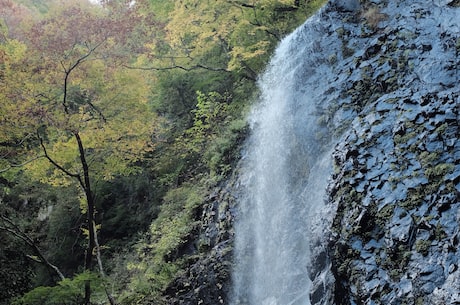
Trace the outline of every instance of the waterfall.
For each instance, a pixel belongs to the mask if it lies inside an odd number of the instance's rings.
[[[313,73],[320,80],[320,67],[314,62],[317,55],[315,39],[321,35],[320,14],[317,14],[280,43],[266,71],[259,79],[260,100],[253,110],[250,119],[251,134],[247,144],[240,181],[243,190],[239,200],[239,212],[235,227],[235,266],[233,272],[233,291],[230,298],[233,305],[309,305],[309,290],[310,282],[308,270],[311,238],[321,230],[319,222],[324,205],[325,188],[331,171],[330,152],[331,147],[327,129],[317,122],[321,112],[317,95],[322,84],[307,80]]]

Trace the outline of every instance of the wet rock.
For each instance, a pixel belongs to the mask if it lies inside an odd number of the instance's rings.
[[[360,4],[359,0],[334,0],[336,1],[332,1],[338,11],[347,12],[351,12],[356,11],[360,8]]]
[[[397,244],[408,244],[413,236],[415,227],[414,221],[410,215],[406,213],[406,211],[398,207],[394,212],[393,217],[391,221],[391,226],[389,229],[387,236],[387,241],[386,243],[388,247],[392,247]]]
[[[460,120],[459,112],[460,94],[458,67],[452,68],[458,61],[458,41],[452,38],[460,36],[460,26],[453,20],[460,20],[460,11],[449,5],[450,1],[431,1],[410,0],[396,1],[370,1],[379,8],[379,12],[394,17],[385,21],[386,28],[378,32],[356,30],[357,25],[350,23],[334,25],[345,30],[342,38],[348,46],[353,45],[355,50],[352,56],[335,67],[337,73],[346,72],[336,78],[345,84],[334,83],[335,88],[342,88],[346,107],[355,109],[355,116],[339,141],[334,154],[335,172],[330,182],[328,203],[337,208],[331,231],[330,253],[333,273],[336,280],[331,282],[340,295],[333,304],[455,304],[460,298],[456,287],[460,286],[460,272],[458,267],[460,206],[460,145],[458,140]],[[339,9],[336,14],[350,14],[348,9]],[[341,122],[337,115],[334,122]],[[332,10],[330,18],[335,16]]]

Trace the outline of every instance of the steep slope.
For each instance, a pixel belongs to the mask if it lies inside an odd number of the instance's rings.
[[[333,222],[327,249],[317,257],[324,257],[328,253],[329,260],[323,260],[325,269],[319,268],[312,272],[315,279],[315,288],[312,294],[314,304],[436,304],[457,304],[460,300],[457,288],[460,284],[459,257],[460,145],[458,139],[460,132],[460,60],[460,10],[456,1],[371,1],[349,6],[353,1],[334,1],[329,7],[329,17],[345,20],[337,29],[352,65],[346,62],[337,65],[348,65],[349,75],[342,75],[340,107],[353,107],[358,113],[339,141],[334,153],[335,171],[328,190],[329,204],[336,212]],[[331,262],[332,277],[327,266]],[[331,282],[335,282],[334,290],[330,290]]]

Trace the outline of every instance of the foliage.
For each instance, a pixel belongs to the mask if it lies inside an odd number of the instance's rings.
[[[24,176],[20,176],[17,180],[11,181],[7,184],[1,184],[0,199],[0,258],[1,262],[0,275],[0,283],[3,287],[1,300],[10,305],[10,298],[25,292],[38,285],[54,285],[58,278],[54,271],[42,263],[42,259],[37,254],[37,248],[45,258],[59,267],[60,271],[66,275],[73,274],[77,269],[83,257],[83,240],[79,228],[81,224],[81,215],[75,200],[74,190],[67,188],[56,188],[30,181]]]
[[[82,303],[85,283],[89,281],[92,283],[92,288],[96,291],[95,295],[100,297],[104,295],[103,282],[97,274],[86,272],[77,275],[71,279],[65,279],[61,281],[55,286],[51,287],[45,286],[41,286],[34,289],[27,293],[22,297],[13,302],[12,305],[78,305]]]
[[[144,73],[123,68],[122,63],[130,60],[131,40],[130,35],[137,30],[124,24],[131,24],[138,20],[138,16],[129,16],[105,13],[101,10],[97,11],[91,5],[75,5],[54,7],[46,19],[25,27],[22,35],[27,37],[21,42],[11,38],[3,45],[7,59],[5,63],[3,88],[2,109],[8,113],[0,139],[5,143],[24,143],[27,139],[38,145],[38,137],[47,146],[48,152],[56,162],[69,170],[75,169],[73,162],[79,162],[79,154],[74,137],[75,133],[79,133],[85,145],[86,152],[90,155],[93,171],[108,180],[116,172],[125,173],[133,171],[132,163],[139,159],[144,151],[148,151],[148,141],[152,131],[153,119],[147,110],[147,85]],[[66,174],[55,168],[49,172],[48,160],[44,158],[27,164],[29,170],[37,179],[54,184],[66,184]],[[1,158],[4,163],[12,160],[8,158]],[[37,155],[27,157],[33,160]]]
[[[179,188],[170,190],[166,195],[158,218],[154,220],[147,235],[137,244],[137,260],[132,260],[126,264],[125,268],[127,272],[132,274],[126,290],[130,292],[120,298],[126,304],[138,304],[133,300],[155,300],[160,303],[162,293],[175,276],[180,272],[182,263],[181,256],[187,251],[187,244],[189,235],[195,230],[198,224],[197,220],[197,211],[202,203],[204,190],[195,187],[191,185],[185,185]]]
[[[45,268],[26,259],[30,249],[10,235],[1,234],[6,250],[18,246],[17,251],[23,254],[18,261],[8,261],[15,266],[26,260],[30,273],[14,273],[20,284],[8,288],[9,297],[35,287],[16,304],[71,304],[82,301],[85,280],[95,280],[93,289],[100,289],[101,279],[93,278],[93,273],[76,273],[84,269],[84,250],[92,249],[85,239],[93,220],[97,225],[100,247],[93,248],[102,253],[108,275],[120,280],[112,285],[121,304],[161,304],[163,293],[174,278],[180,274],[185,260],[197,250],[190,240],[197,233],[202,203],[209,189],[228,175],[239,156],[239,149],[247,131],[245,117],[256,90],[255,81],[279,40],[303,21],[325,1],[321,0],[298,1],[290,0],[215,1],[103,0],[97,6],[85,0],[58,1],[0,0],[0,182],[13,219],[20,229],[34,237],[43,253],[68,276],[76,276],[57,283]],[[46,211],[42,220],[36,219],[41,211]],[[93,295],[93,301],[99,300],[101,295]],[[7,270],[2,260],[1,271]],[[81,217],[91,215],[94,219]]]
[[[24,254],[26,250],[19,242],[3,232],[4,231],[0,231],[0,284],[2,288],[0,291],[0,305],[6,305],[10,304],[10,300],[14,297],[26,292],[31,288],[30,284],[33,276],[32,271],[33,271],[33,267],[30,262]]]
[[[159,204],[162,194],[157,188],[157,183],[145,172],[128,176],[118,176],[110,181],[100,181],[96,187],[95,192],[99,195],[96,199],[96,204],[97,210],[102,212],[97,215],[98,223],[102,223],[100,231],[100,241],[106,248],[102,253],[115,253],[125,247],[127,240],[135,239],[139,232],[145,232],[148,228],[152,219],[158,215],[160,209]]]
[[[93,254],[97,257],[99,271],[103,272],[95,221],[95,205],[92,184],[97,179],[110,180],[114,174],[130,174],[138,170],[135,165],[150,148],[150,137],[154,120],[152,113],[147,110],[147,84],[144,73],[124,68],[124,64],[132,59],[138,43],[131,38],[139,32],[135,25],[144,19],[128,7],[114,3],[98,9],[88,3],[73,2],[65,5],[52,6],[46,16],[30,23],[22,23],[20,35],[5,38],[4,48],[3,91],[0,103],[7,111],[5,128],[0,136],[6,151],[2,151],[2,172],[20,166],[26,175],[37,181],[56,187],[73,186],[81,189],[80,200],[81,213],[86,215],[86,224],[80,229],[88,239],[85,256],[81,263],[85,270],[93,270]],[[42,262],[56,270],[59,269],[48,261],[33,240],[25,235],[24,240],[33,247]],[[84,303],[89,303],[91,295],[90,282],[86,280]]]
[[[312,6],[316,6],[324,1],[315,1],[302,3],[294,1],[279,0],[239,1],[218,1],[206,2],[193,0],[175,2],[174,10],[170,14],[171,21],[167,24],[168,35],[167,40],[174,59],[173,64],[202,64],[201,59],[214,53],[226,54],[226,63],[217,67],[226,70],[233,71],[251,79],[255,78],[258,72],[262,69],[270,54],[280,39],[303,21],[306,15],[310,15]]]
[[[417,240],[415,244],[415,250],[420,253],[424,256],[427,256],[429,252],[429,249],[431,245],[431,241],[429,240]]]
[[[203,155],[207,149],[207,146],[211,143],[221,134],[221,129],[228,124],[228,104],[225,97],[216,92],[211,92],[207,94],[197,91],[197,102],[195,108],[191,111],[193,115],[193,125],[185,131],[183,135],[177,139],[177,150],[183,152],[182,157],[186,159],[188,158],[192,158],[191,162],[196,162],[196,158]]]

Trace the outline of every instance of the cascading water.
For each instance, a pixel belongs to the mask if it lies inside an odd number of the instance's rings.
[[[318,233],[312,232],[318,224],[318,214],[324,209],[324,199],[327,179],[331,171],[330,152],[328,131],[318,123],[320,109],[316,95],[321,84],[309,85],[310,74],[315,73],[317,79],[321,79],[319,67],[315,62],[315,38],[320,37],[321,32],[318,14],[281,42],[266,72],[261,77],[259,83],[261,94],[260,101],[250,116],[251,133],[240,179],[243,194],[239,200],[240,210],[235,228],[235,267],[233,271],[233,291],[231,297],[231,305],[309,305],[309,281],[308,271],[311,236]]]

